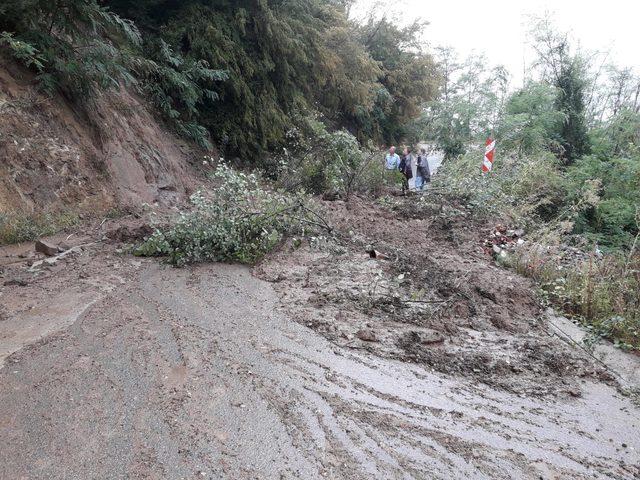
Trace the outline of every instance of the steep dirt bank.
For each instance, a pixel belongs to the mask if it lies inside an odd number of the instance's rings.
[[[59,96],[51,98],[39,93],[33,75],[6,58],[0,57],[0,197],[0,213],[15,212],[52,212],[69,209],[85,212],[103,211],[115,206],[138,206],[144,203],[172,204],[182,199],[193,187],[196,177],[194,166],[196,156],[191,147],[166,129],[140,98],[125,89],[99,96],[91,106],[82,109]]]

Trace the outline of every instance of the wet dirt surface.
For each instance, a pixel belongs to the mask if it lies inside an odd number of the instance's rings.
[[[581,383],[588,378],[613,383],[613,374],[580,350],[558,340],[550,328],[535,294],[535,286],[528,280],[495,265],[491,257],[485,254],[473,223],[458,212],[438,213],[439,207],[435,205],[425,213],[415,207],[415,199],[397,199],[392,208],[355,200],[348,205],[338,202],[327,205],[328,215],[339,230],[349,232],[341,242],[312,242],[297,248],[285,248],[256,267],[255,274],[272,283],[281,296],[283,306],[292,318],[322,334],[326,338],[343,347],[368,351],[382,357],[416,363],[442,373],[460,375],[513,393],[531,396],[555,396],[576,397],[582,394]],[[369,249],[379,251],[380,258],[370,258]]]
[[[358,276],[348,268],[353,259],[348,248],[338,260],[344,272],[333,265],[332,283],[323,273],[329,257],[325,250],[284,251],[252,272],[246,267],[217,264],[178,269],[117,253],[114,246],[95,244],[62,261],[28,274],[20,263],[5,267],[2,280],[25,279],[1,287],[0,350],[6,356],[0,375],[0,478],[66,479],[167,478],[291,479],[304,478],[385,479],[638,478],[640,474],[640,410],[578,353],[540,331],[531,318],[538,310],[527,300],[507,308],[497,328],[490,320],[492,299],[465,289],[471,300],[456,294],[447,307],[412,324],[406,308],[374,304],[363,311],[359,295],[336,302],[331,289]],[[523,371],[495,367],[497,355],[510,362],[521,361]],[[499,275],[476,261],[466,268],[475,275]],[[479,304],[475,315],[463,316],[465,301]],[[466,366],[470,353],[486,355],[485,361]],[[359,259],[365,276],[380,265]],[[357,332],[369,328],[377,341],[363,341]],[[413,330],[421,334],[420,341],[398,342]],[[547,357],[554,353],[559,364],[576,364],[563,371]],[[397,271],[389,266],[380,281],[383,285]],[[457,352],[469,353],[453,367],[448,367]],[[509,285],[520,298],[520,281],[515,277]],[[394,292],[402,294],[414,288],[401,283]],[[437,360],[427,352],[442,350]],[[518,349],[529,343],[531,351]]]

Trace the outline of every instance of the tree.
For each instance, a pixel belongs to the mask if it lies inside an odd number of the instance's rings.
[[[482,56],[471,56],[461,63],[451,48],[439,48],[436,57],[443,78],[437,99],[425,105],[423,114],[419,122],[423,125],[423,139],[435,140],[447,158],[455,157],[465,152],[468,145],[475,141],[483,140],[496,126],[506,97],[509,78],[505,67],[488,67],[486,58]]]
[[[350,2],[331,0],[274,0],[229,2],[225,0],[144,0],[138,3],[127,0],[109,0],[119,13],[133,18],[150,37],[159,37],[187,59],[203,59],[210,65],[229,73],[229,79],[217,88],[220,98],[216,105],[203,113],[203,122],[223,149],[230,154],[258,160],[265,152],[279,150],[284,144],[293,119],[318,112],[331,127],[337,129],[346,127],[362,141],[379,138],[379,119],[376,108],[385,102],[380,65],[374,60],[360,39],[358,27],[348,20],[347,13]],[[398,99],[392,96],[388,102],[395,104]]]
[[[565,116],[560,130],[561,144],[562,148],[561,157],[566,165],[570,165],[577,159],[590,152],[591,148],[587,131],[584,100],[585,92],[585,84],[581,66],[578,59],[572,59],[561,66],[559,75],[556,81],[557,95],[555,102],[555,108]]]
[[[399,26],[384,15],[378,17],[372,12],[365,23],[358,28],[360,40],[373,60],[380,65],[381,71],[378,79],[380,86],[372,113],[360,116],[358,125],[359,137],[366,136],[389,143],[396,143],[407,134],[406,126],[421,113],[421,106],[435,97],[440,78],[433,58],[422,49],[421,33],[426,26],[425,22],[417,20],[407,26]]]
[[[532,39],[532,46],[538,57],[534,65],[538,70],[542,79],[557,89],[555,108],[564,115],[564,120],[560,129],[560,140],[561,148],[559,155],[565,165],[570,165],[578,158],[590,152],[589,140],[587,132],[586,109],[585,105],[587,82],[586,68],[587,62],[579,53],[575,54],[571,53],[571,44],[567,33],[558,33],[548,17],[534,19],[530,35]]]
[[[555,101],[557,97],[556,87],[544,83],[530,81],[523,88],[510,95],[506,102],[505,108],[496,131],[496,135],[500,140],[503,149],[516,151],[519,155],[531,154],[545,149],[558,152],[560,148],[560,127],[564,121],[564,115],[555,108]]]

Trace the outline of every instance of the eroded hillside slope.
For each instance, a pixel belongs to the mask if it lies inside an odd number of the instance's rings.
[[[90,105],[80,107],[59,96],[48,97],[37,90],[34,76],[11,61],[0,57],[0,179],[0,213],[30,213],[53,212],[68,208],[80,212],[104,211],[116,206],[137,206],[143,203],[172,204],[189,192],[195,181],[194,169],[189,163],[195,156],[190,146],[168,131],[138,96],[126,89],[101,95]]]

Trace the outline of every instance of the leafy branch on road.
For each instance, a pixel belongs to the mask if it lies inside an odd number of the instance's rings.
[[[156,229],[152,235],[136,248],[135,253],[142,256],[166,256],[169,263],[177,266],[206,261],[237,261],[243,263],[254,263],[277,246],[288,235],[303,235],[321,229],[331,231],[331,227],[324,218],[309,206],[309,200],[305,195],[274,192],[261,187],[255,175],[238,172],[225,165],[220,165],[212,176],[219,182],[219,186],[211,191],[200,190],[191,196],[191,209],[182,212],[172,226],[166,229]]]

